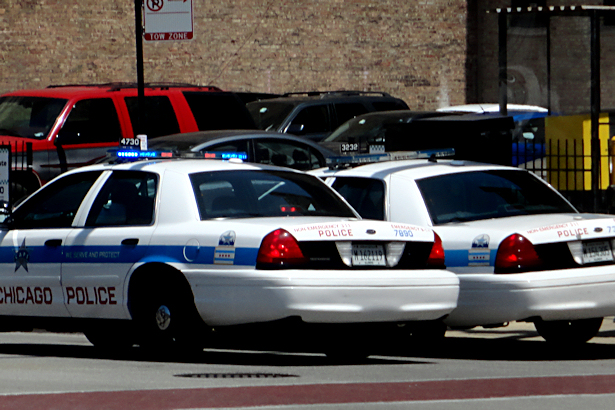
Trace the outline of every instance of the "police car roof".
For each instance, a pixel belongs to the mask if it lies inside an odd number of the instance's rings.
[[[490,164],[459,160],[448,160],[440,159],[435,162],[424,159],[412,159],[410,160],[387,161],[361,165],[353,168],[334,170],[319,170],[313,173],[323,177],[334,176],[352,176],[369,177],[383,179],[392,174],[396,174],[416,179],[445,174],[483,170],[504,169],[525,171],[518,168],[506,166]]]

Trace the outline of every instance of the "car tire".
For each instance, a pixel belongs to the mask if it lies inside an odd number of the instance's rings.
[[[603,318],[591,318],[589,319],[551,321],[547,321],[539,320],[534,323],[536,329],[540,336],[544,338],[547,342],[561,344],[579,344],[584,343],[596,336],[599,331],[602,324]]]
[[[131,304],[137,340],[137,344],[144,349],[161,353],[195,353],[203,350],[203,333],[204,325],[195,307],[193,295],[187,288],[187,284],[172,283],[172,284],[153,286],[146,286],[139,290]]]

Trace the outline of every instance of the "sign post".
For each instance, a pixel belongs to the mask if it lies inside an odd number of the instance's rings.
[[[192,0],[145,0],[144,15],[144,39],[147,41],[166,41],[189,40],[193,39],[193,19]]]

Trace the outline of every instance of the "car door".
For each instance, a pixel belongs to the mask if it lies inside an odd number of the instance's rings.
[[[72,230],[71,226],[79,210],[84,199],[100,175],[100,172],[87,172],[65,176],[49,184],[17,208],[7,223],[7,229],[1,231],[0,254],[0,315],[65,317],[69,314],[64,304],[61,277],[61,265],[66,238]]]
[[[137,171],[114,171],[107,179],[94,200],[82,226],[76,228],[66,237],[65,255],[62,270],[62,281],[65,293],[66,306],[72,317],[106,318],[123,319],[130,318],[125,301],[125,280],[132,267],[144,256],[154,229],[154,212],[158,183],[157,174]]]

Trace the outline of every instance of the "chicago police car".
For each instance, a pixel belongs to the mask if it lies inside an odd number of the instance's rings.
[[[312,171],[341,193],[363,217],[432,227],[441,238],[445,251],[447,268],[457,273],[460,279],[460,295],[457,309],[444,320],[451,327],[497,326],[512,321],[531,321],[546,340],[561,342],[586,342],[598,332],[604,317],[615,314],[615,217],[607,215],[581,214],[555,190],[543,181],[526,171],[516,168],[459,161],[418,159],[374,163],[351,168]]]
[[[458,278],[444,269],[442,245],[431,229],[408,224],[361,220],[345,201],[316,177],[278,167],[211,160],[168,160],[91,165],[63,174],[36,192],[16,208],[0,229],[0,319],[5,329],[28,326],[51,329],[75,328],[83,331],[94,345],[184,346],[196,343],[212,327],[278,321],[292,317],[310,324],[380,324],[396,329],[417,321],[437,321],[455,309],[458,295]]]

